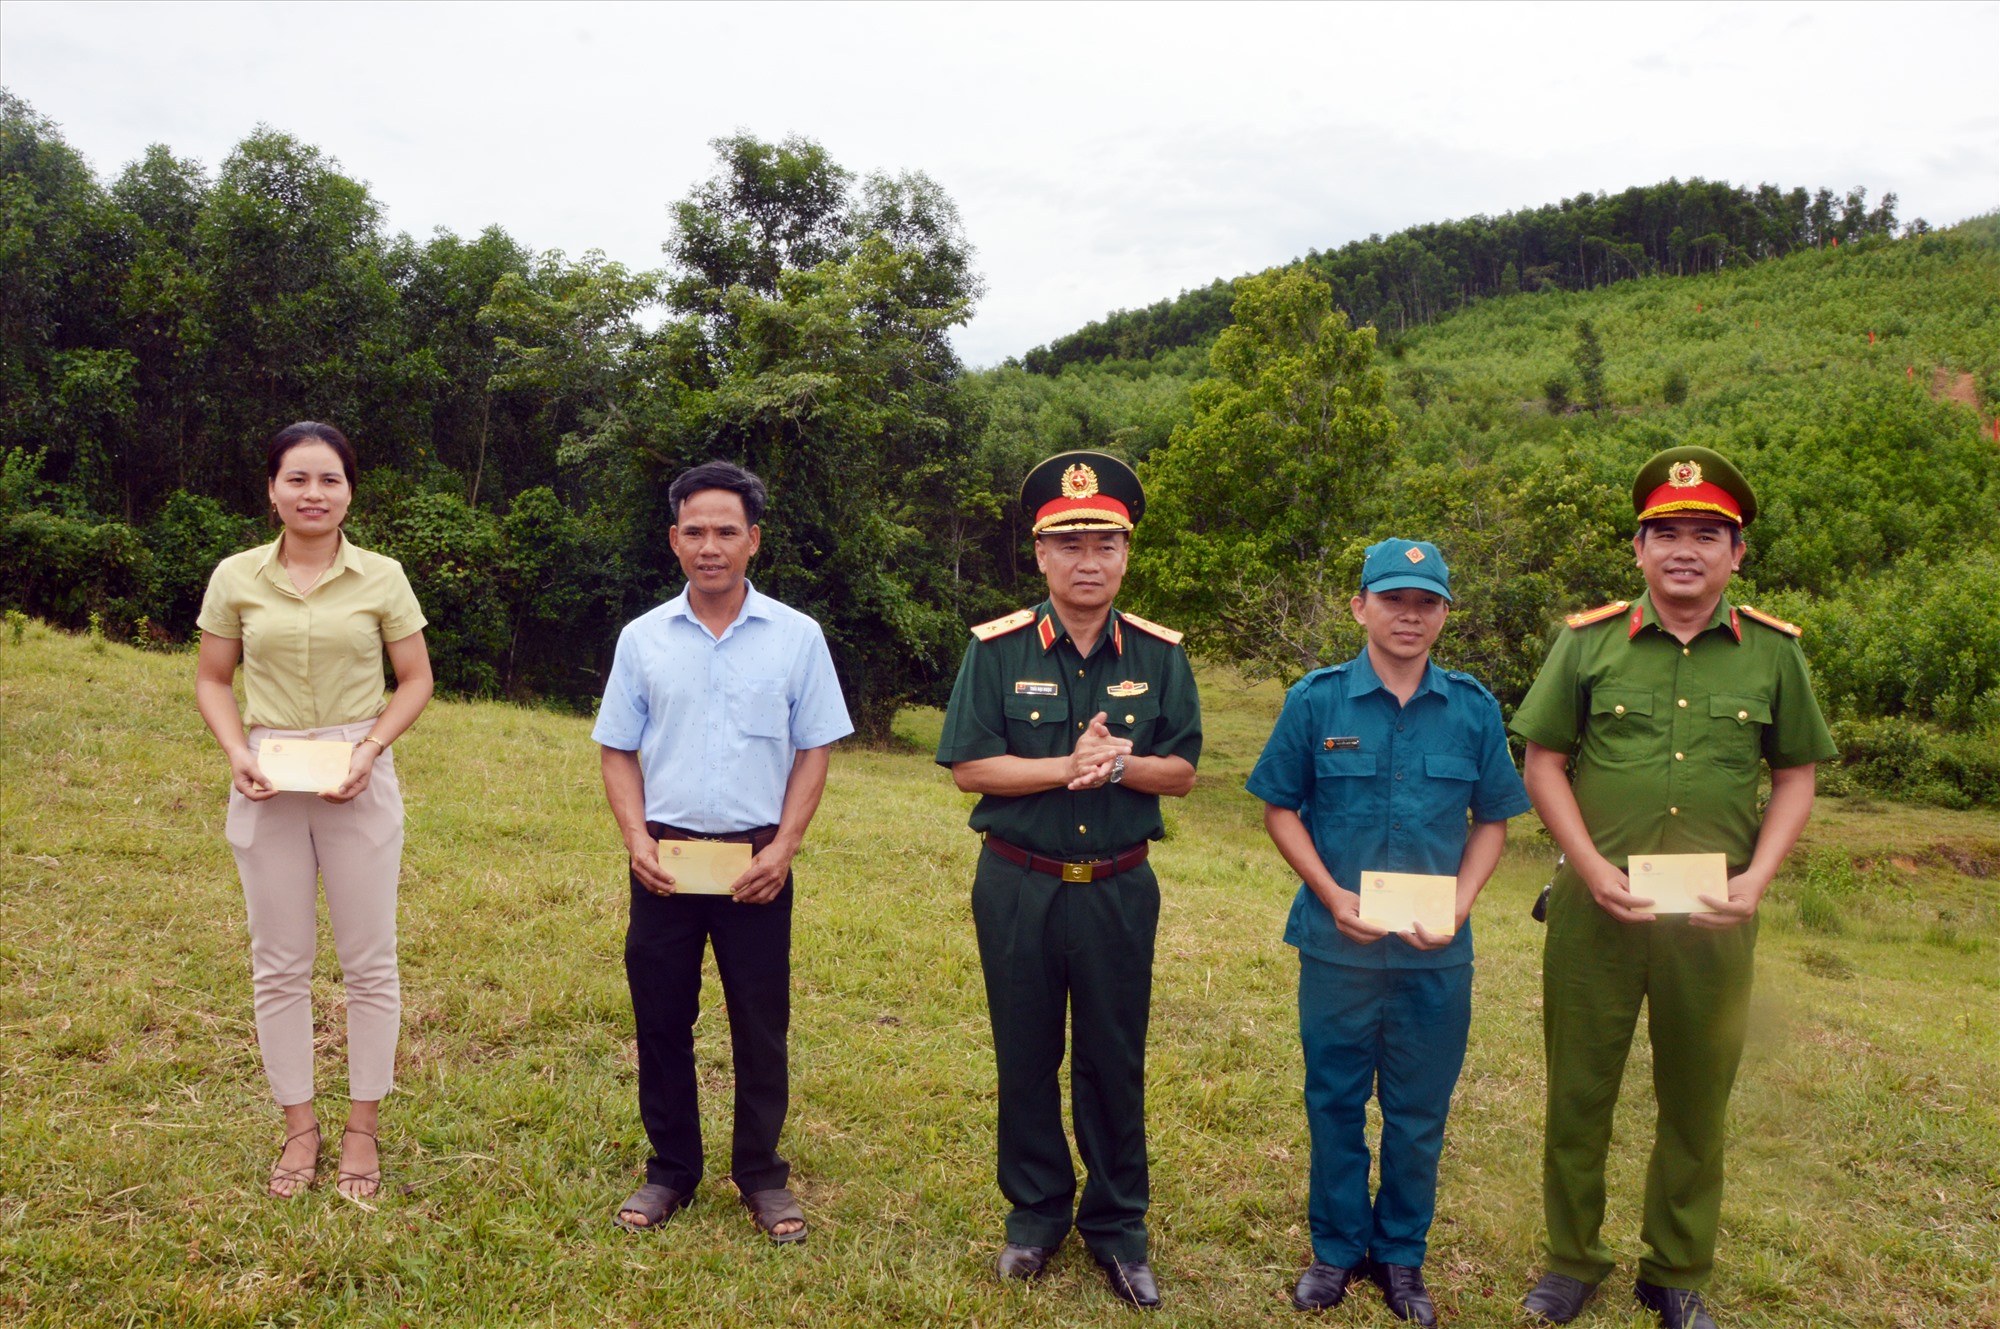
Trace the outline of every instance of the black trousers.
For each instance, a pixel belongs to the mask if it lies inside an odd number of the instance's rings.
[[[692,1028],[698,1015],[703,950],[713,944],[728,1014],[735,1083],[730,1175],[743,1194],[787,1186],[790,1164],[776,1151],[788,1104],[789,956],[794,893],[791,878],[771,903],[752,905],[717,896],[657,896],[633,878],[625,957],[636,1024],[640,1113],[653,1153],[647,1163],[647,1180],[689,1194],[704,1174]],[[658,837],[664,827],[648,827]]]

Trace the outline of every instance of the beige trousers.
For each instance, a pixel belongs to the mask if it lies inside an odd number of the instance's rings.
[[[279,1105],[303,1104],[315,1096],[310,982],[315,955],[318,887],[322,879],[346,989],[349,1098],[362,1102],[383,1099],[391,1089],[401,1010],[396,948],[397,888],[404,835],[402,802],[391,753],[384,751],[375,763],[368,788],[346,804],[332,804],[311,793],[283,792],[259,802],[231,792],[225,832],[239,868],[249,918],[257,1037],[270,1086]],[[368,732],[373,720],[306,731],[252,727],[247,737],[254,754],[269,737],[357,741]]]

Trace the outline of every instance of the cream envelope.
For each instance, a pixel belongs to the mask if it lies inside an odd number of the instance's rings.
[[[729,895],[732,884],[750,867],[753,848],[748,844],[698,840],[663,840],[658,843],[658,857],[661,868],[674,879],[676,893],[715,895]]]
[[[1628,875],[1632,894],[1655,901],[1645,911],[1655,914],[1714,913],[1713,909],[1696,898],[1702,893],[1721,900],[1728,897],[1726,855],[1719,853],[1633,856],[1628,859]]]
[[[349,772],[354,743],[343,741],[266,738],[257,751],[257,765],[273,789],[281,791],[316,793],[336,788],[344,782]]]
[[[1395,932],[1413,932],[1415,923],[1421,922],[1427,931],[1436,936],[1450,936],[1455,932],[1456,880],[1451,876],[1364,871],[1360,884],[1360,917],[1364,922]]]

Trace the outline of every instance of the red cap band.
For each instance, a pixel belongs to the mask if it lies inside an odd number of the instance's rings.
[[[1101,492],[1084,498],[1058,498],[1045,503],[1036,514],[1033,529],[1037,535],[1058,524],[1086,529],[1093,520],[1100,528],[1114,528],[1130,531],[1133,525],[1127,505]]]
[[[1728,491],[1712,483],[1703,481],[1690,486],[1661,485],[1649,495],[1637,519],[1643,521],[1658,517],[1707,513],[1723,516],[1741,526],[1741,506]]]

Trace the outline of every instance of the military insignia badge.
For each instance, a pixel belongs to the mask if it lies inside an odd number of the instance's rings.
[[[1699,463],[1690,459],[1683,459],[1673,464],[1668,473],[1668,484],[1675,488],[1692,488],[1702,483],[1702,471]]]
[[[1062,493],[1065,498],[1082,499],[1096,496],[1099,491],[1098,479],[1094,470],[1088,464],[1078,463],[1066,468],[1062,477]]]
[[[1143,695],[1149,691],[1149,682],[1125,680],[1107,687],[1107,694],[1112,697],[1122,698]]]
[[[1413,564],[1417,564],[1423,562],[1426,556],[1421,549],[1412,547],[1405,552],[1405,557]]]

